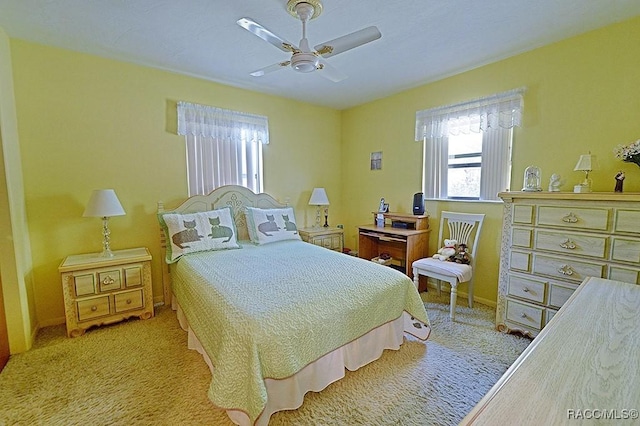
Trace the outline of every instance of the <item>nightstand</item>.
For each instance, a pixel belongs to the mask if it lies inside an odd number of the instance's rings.
[[[313,227],[309,228],[297,229],[303,241],[337,251],[342,252],[343,250],[343,229],[330,227]]]
[[[73,255],[66,257],[58,268],[61,275],[65,307],[67,334],[70,338],[82,335],[90,327],[117,322],[135,316],[141,319],[148,319],[154,316],[151,275],[151,255],[146,247],[113,251],[114,257],[101,257],[99,253]]]

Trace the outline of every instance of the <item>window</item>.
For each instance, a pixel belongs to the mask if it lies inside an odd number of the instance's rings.
[[[448,198],[467,199],[479,199],[480,195],[480,189],[482,145],[482,134],[471,133],[467,135],[450,136],[448,139],[448,162],[447,185],[447,192]]]
[[[220,186],[234,184],[244,186],[257,193],[263,192],[262,145],[268,143],[268,122],[266,117],[201,105],[179,102],[178,107],[178,134],[185,135],[187,155],[187,172],[189,195],[206,194]]]
[[[522,109],[522,95],[524,88],[511,91],[485,98],[460,104],[416,112],[416,140],[424,142],[423,181],[423,191],[426,198],[458,199],[469,200],[498,200],[497,194],[509,188],[511,171],[511,148],[513,136],[512,127],[520,124]]]

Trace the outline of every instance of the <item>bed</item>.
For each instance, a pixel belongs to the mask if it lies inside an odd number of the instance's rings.
[[[223,186],[204,196],[192,196],[175,209],[167,210],[159,202],[158,215],[162,228],[162,247],[170,264],[163,262],[163,282],[165,303],[171,303],[182,326],[188,333],[188,345],[202,354],[213,375],[207,395],[214,405],[225,410],[232,421],[240,425],[266,425],[274,412],[301,407],[306,391],[319,391],[345,375],[345,368],[353,371],[379,358],[384,349],[400,349],[406,332],[426,341],[430,332],[428,316],[412,280],[394,269],[303,242],[297,233],[294,210],[266,194],[256,194],[240,186]],[[201,241],[218,246],[201,250],[192,249]],[[277,226],[273,225],[278,219],[285,220]],[[264,243],[261,238],[275,238]]]

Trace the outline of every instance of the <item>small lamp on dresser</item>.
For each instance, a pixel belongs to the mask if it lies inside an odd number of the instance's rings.
[[[585,172],[585,178],[583,182],[579,184],[574,186],[574,193],[585,193],[592,192],[592,182],[589,176],[590,172],[597,169],[597,160],[595,156],[590,153],[585,155],[581,155],[573,171],[581,171]]]
[[[102,257],[114,257],[110,247],[110,231],[108,227],[108,221],[110,216],[120,216],[126,214],[114,190],[112,189],[102,189],[93,191],[82,217],[101,217],[103,221],[103,250],[101,254]]]
[[[324,188],[314,188],[313,190],[308,204],[317,206],[316,219],[314,227],[320,227],[321,219],[321,206],[329,206],[329,201],[326,192]],[[328,207],[325,207],[324,211],[325,215],[325,220],[324,227],[328,227]]]

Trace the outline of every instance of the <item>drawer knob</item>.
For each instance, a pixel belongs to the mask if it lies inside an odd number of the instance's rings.
[[[560,244],[560,247],[571,250],[576,249],[577,246],[576,245],[574,242],[567,238],[568,239],[564,242]]]
[[[126,302],[126,304],[131,304],[132,302],[132,300],[131,299],[127,299]]]
[[[523,318],[527,318],[526,312],[525,314],[524,312],[520,314],[520,317]]]
[[[574,272],[571,266],[567,265],[562,265],[557,271],[563,275],[569,276],[573,275]]]
[[[97,306],[93,305],[92,307],[91,305],[91,311],[93,312],[97,311]]]
[[[530,290],[526,287],[524,287],[523,290],[523,292],[528,293]]]
[[[562,220],[563,222],[570,223],[574,223],[578,222],[578,217],[572,212],[570,212],[570,213],[563,217]]]
[[[103,285],[109,285],[114,283],[116,281],[109,275],[105,277],[102,282]]]

